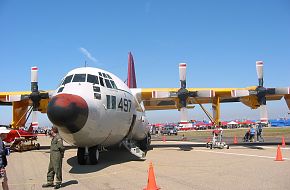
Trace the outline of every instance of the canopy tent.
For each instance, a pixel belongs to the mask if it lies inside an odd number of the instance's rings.
[[[227,124],[229,125],[234,125],[239,124],[237,122],[233,121],[232,121]]]

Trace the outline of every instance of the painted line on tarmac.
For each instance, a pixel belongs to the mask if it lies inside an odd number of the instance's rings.
[[[233,155],[240,156],[253,157],[266,158],[270,159],[274,159],[277,157],[265,156],[258,155],[246,154],[235,153],[223,152],[218,152],[206,150],[193,150],[196,151],[202,152],[213,153],[220,154]],[[283,158],[283,160],[290,160],[290,158]]]
[[[273,149],[277,149],[277,147],[261,146],[256,146],[259,148],[264,148]],[[280,146],[281,150],[290,150],[290,148],[284,148]]]

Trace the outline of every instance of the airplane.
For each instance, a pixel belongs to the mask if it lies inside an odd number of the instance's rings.
[[[186,125],[187,121],[187,109],[193,108],[192,104],[212,104],[213,112],[212,119],[216,125],[219,123],[220,113],[220,103],[235,102],[241,102],[253,109],[260,108],[264,122],[267,118],[265,108],[267,100],[279,100],[284,97],[290,110],[290,87],[278,88],[265,88],[263,85],[263,62],[259,61],[256,63],[259,85],[245,88],[186,88],[186,63],[180,63],[179,68],[180,88],[137,88],[133,56],[129,52],[128,63],[128,75],[127,84],[112,73],[99,68],[87,67],[76,68],[68,72],[63,78],[58,88],[54,91],[39,91],[38,88],[36,69],[32,70],[31,92],[0,92],[0,104],[9,105],[13,105],[13,121],[20,120],[28,106],[32,106],[34,111],[39,111],[43,113],[47,113],[49,119],[59,130],[61,136],[65,141],[78,147],[77,154],[78,163],[81,165],[89,163],[96,164],[99,162],[99,153],[106,148],[117,145],[122,145],[127,148],[130,152],[140,158],[144,158],[151,142],[148,123],[145,112],[151,110],[161,110],[176,109],[180,111],[181,117],[181,123]]]
[[[39,135],[40,136],[44,136],[44,134],[37,134],[33,132],[34,124],[32,123],[26,131],[24,128],[18,129],[13,129],[8,133],[6,138],[2,140],[7,144],[5,145],[10,145],[10,149],[12,150],[21,152],[27,150],[37,149],[37,151],[40,147],[40,144],[36,142]]]

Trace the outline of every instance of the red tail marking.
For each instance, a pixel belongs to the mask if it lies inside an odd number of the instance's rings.
[[[132,55],[130,51],[129,53],[128,62],[128,71],[127,86],[130,88],[137,88],[136,79],[135,73],[134,60]]]

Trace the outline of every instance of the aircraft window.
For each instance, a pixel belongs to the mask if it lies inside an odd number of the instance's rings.
[[[108,78],[106,74],[104,73],[102,73],[104,77],[104,78]]]
[[[75,75],[72,82],[85,82],[86,80],[86,74],[75,74]]]
[[[111,109],[111,96],[110,95],[106,95],[107,103],[107,109]]]
[[[116,89],[118,89],[114,81],[112,80],[110,80],[111,83],[113,88]]]
[[[107,79],[105,79],[106,86],[109,88],[112,88],[112,86],[109,80]]]
[[[101,86],[104,86],[104,82],[102,77],[99,77]]]
[[[101,72],[98,72],[100,77],[103,77]]]
[[[95,84],[99,84],[99,81],[97,76],[88,74],[87,78],[87,82],[89,82]]]
[[[96,86],[93,86],[93,91],[96,92],[100,92],[100,87]]]
[[[107,76],[109,79],[112,79],[110,75],[108,73]]]
[[[101,94],[97,93],[94,93],[94,98],[97,99],[101,99]]]
[[[107,109],[116,109],[116,96],[106,95],[107,103]]]
[[[116,109],[116,96],[111,96],[112,105],[111,103],[112,107],[111,109]]]
[[[71,80],[73,76],[74,75],[70,75],[66,77],[62,84],[63,85],[67,84],[67,83],[71,82]]]
[[[59,88],[59,89],[57,93],[59,93],[63,91],[64,87],[63,87]]]

